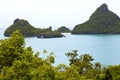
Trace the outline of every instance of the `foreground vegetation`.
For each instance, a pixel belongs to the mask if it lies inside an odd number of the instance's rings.
[[[51,53],[44,58],[40,57],[41,54],[38,52],[34,53],[31,47],[25,47],[25,43],[24,38],[20,32],[18,30],[11,35],[11,37],[3,40],[0,40],[0,80],[119,80],[120,78],[120,65],[115,65],[104,67],[98,62],[94,63],[92,62],[94,59],[91,55],[87,54],[79,55],[77,52],[77,50],[72,50],[74,51],[64,54],[68,57],[70,66],[68,66],[64,64],[60,64],[57,66],[55,66],[51,65],[54,64],[55,60],[54,54],[52,53]],[[48,52],[45,50],[42,52],[45,54]]]

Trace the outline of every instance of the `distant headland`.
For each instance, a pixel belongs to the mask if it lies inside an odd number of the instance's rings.
[[[14,31],[19,30],[21,31],[19,32],[21,32],[23,36],[27,37],[31,37],[46,38],[52,38],[63,37],[63,36],[60,32],[56,31],[52,31],[52,27],[51,27],[44,29],[36,28],[30,24],[27,20],[19,19],[15,19],[12,25],[5,30],[4,35],[5,36],[9,37]]]

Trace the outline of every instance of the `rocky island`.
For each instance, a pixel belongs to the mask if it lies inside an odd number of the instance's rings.
[[[98,7],[94,13],[90,16],[89,20],[88,20],[85,22],[81,24],[76,25],[73,30],[72,33],[73,34],[120,34],[120,20],[119,16],[116,15],[116,14],[109,10],[107,4],[103,3],[105,4],[103,4],[99,7]]]
[[[70,29],[64,26],[62,26],[56,30],[59,32],[64,33],[70,33],[72,31]]]
[[[46,38],[53,38],[56,37],[54,38],[59,37],[63,37],[63,36],[60,32],[54,31],[53,32],[51,27],[44,29],[36,28],[30,24],[27,20],[19,19],[15,19],[12,25],[5,30],[4,35],[4,36],[9,37],[14,31],[19,30],[21,31],[19,32],[21,32],[23,36],[27,37],[31,37]]]

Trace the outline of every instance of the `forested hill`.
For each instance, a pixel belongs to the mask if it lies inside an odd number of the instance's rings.
[[[64,26],[61,26],[61,27],[57,29],[57,31],[63,33],[68,33],[72,31],[68,28]]]
[[[22,34],[23,35],[26,37],[34,37],[35,36],[39,38],[52,38],[56,37],[54,38],[59,37],[63,37],[63,35],[61,33],[52,31],[52,28],[51,27],[44,29],[37,28],[31,25],[27,20],[19,19],[15,19],[12,25],[7,28],[4,33],[4,36],[8,36],[9,37],[14,31],[19,30],[20,30],[20,31]]]
[[[113,12],[109,10],[107,4],[103,3],[105,4],[103,4],[99,7],[98,7],[94,13],[90,16],[89,20],[88,20],[85,22],[81,24],[76,25],[73,30],[72,33],[73,34],[115,34],[120,33],[120,20],[119,16],[118,16]]]

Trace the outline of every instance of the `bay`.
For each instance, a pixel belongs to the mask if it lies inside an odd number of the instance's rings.
[[[68,65],[69,63],[68,59],[65,55],[65,53],[70,52],[73,50],[78,50],[79,55],[84,54],[89,54],[94,57],[94,62],[99,62],[103,65],[113,65],[120,64],[120,36],[119,34],[115,35],[117,34],[102,34],[96,35],[98,34],[94,35],[72,35],[68,33],[64,33],[64,35],[67,37],[59,38],[42,39],[37,38],[33,37],[35,38],[25,38],[25,42],[26,42],[25,46],[28,47],[26,46],[30,46],[32,47],[34,52],[38,51],[40,52],[40,56],[44,58],[46,56],[42,54],[43,50],[47,50],[49,52],[47,53],[54,52],[55,57],[55,61],[56,60],[54,65],[57,65],[62,63]],[[0,27],[0,39],[4,39],[5,37],[3,35],[5,29],[1,29]]]

